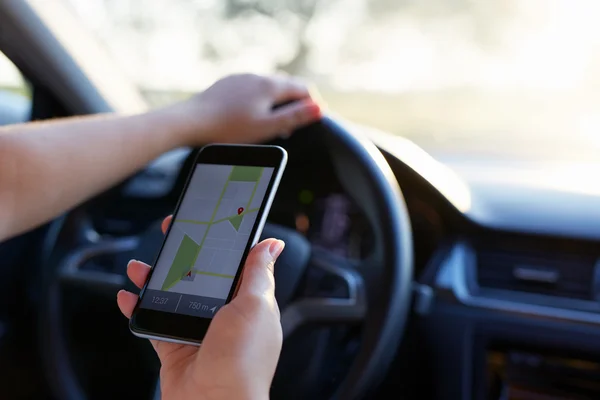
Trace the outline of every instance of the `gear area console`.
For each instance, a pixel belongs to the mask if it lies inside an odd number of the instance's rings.
[[[481,381],[485,386],[480,388],[485,394],[477,397],[484,399],[495,400],[583,400],[600,398],[600,357],[578,356],[571,354],[562,354],[541,350],[508,348],[499,346],[487,349],[485,361],[486,378]]]

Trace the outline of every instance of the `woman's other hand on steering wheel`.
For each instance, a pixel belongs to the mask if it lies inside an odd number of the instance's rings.
[[[218,81],[206,90],[181,103],[166,108],[157,112],[166,114],[177,128],[173,132],[183,132],[185,145],[194,146],[217,142],[234,143],[252,143],[266,141],[278,135],[287,135],[301,127],[317,121],[321,118],[321,111],[306,85],[296,78],[282,76],[266,77],[250,74],[228,76]],[[276,109],[272,107],[280,104],[284,104]]]
[[[157,341],[151,341],[161,361],[161,390],[163,399],[269,399],[269,391],[282,346],[282,335],[279,310],[274,294],[273,266],[284,246],[283,241],[267,239],[254,247],[248,256],[237,296],[217,312],[211,324],[201,347],[182,345]],[[128,265],[127,274],[134,284],[141,288],[146,282],[151,267],[141,262],[132,260]],[[120,309],[126,317],[130,318],[138,297],[132,293],[121,290],[116,298]],[[162,228],[164,233],[172,220],[170,216],[163,221]]]

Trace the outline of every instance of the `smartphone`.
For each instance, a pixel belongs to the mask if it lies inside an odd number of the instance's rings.
[[[162,246],[130,320],[130,329],[136,336],[177,343],[199,345],[202,341],[214,315],[234,297],[246,258],[250,250],[258,241],[287,162],[287,153],[283,148],[276,146],[250,145],[226,145],[216,144],[201,148],[173,215],[173,220],[167,232]]]

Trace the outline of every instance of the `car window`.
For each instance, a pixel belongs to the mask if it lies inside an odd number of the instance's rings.
[[[27,121],[30,117],[31,105],[31,90],[27,82],[18,69],[4,54],[0,52],[0,125],[4,125],[9,124]]]
[[[498,1],[442,0],[169,0],[62,0],[104,45],[155,106],[174,101],[203,88],[225,74],[244,71],[263,73],[282,71],[305,77],[316,83],[330,109],[351,120],[411,138],[424,145],[437,145],[477,151],[483,148],[531,153],[544,148],[548,154],[565,153],[564,142],[596,146],[600,151],[600,26],[595,18],[600,12],[598,0],[502,0]]]

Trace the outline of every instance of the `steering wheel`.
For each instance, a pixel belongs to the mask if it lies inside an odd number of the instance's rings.
[[[384,157],[371,142],[351,132],[340,123],[330,118],[324,118],[321,122],[302,129],[288,140],[307,141],[313,146],[324,146],[331,157],[333,167],[345,191],[359,207],[370,225],[374,243],[372,251],[361,261],[353,262],[322,249],[312,247],[304,237],[288,227],[267,224],[263,236],[279,237],[287,243],[275,269],[276,296],[280,306],[285,348],[289,338],[300,328],[309,325],[359,327],[360,341],[355,355],[339,385],[335,388],[333,398],[343,400],[361,398],[369,394],[383,378],[393,359],[403,334],[410,306],[413,263],[411,230],[407,210],[398,184]],[[45,240],[44,288],[41,293],[40,336],[45,367],[55,395],[59,398],[78,400],[88,398],[75,372],[63,322],[64,292],[69,287],[84,287],[88,290],[113,294],[126,285],[125,268],[126,260],[136,254],[135,258],[150,262],[163,239],[157,224],[143,235],[122,238],[100,238],[82,216],[82,210],[76,209],[53,222]],[[343,283],[344,293],[329,297],[304,296],[299,289],[301,281],[307,279],[311,270]],[[122,256],[122,260],[111,269],[85,268],[91,260],[108,256]],[[290,163],[300,161],[302,155],[289,151]],[[277,375],[291,373],[280,364]],[[105,329],[116,330],[116,325]],[[285,398],[294,398],[292,392]]]

